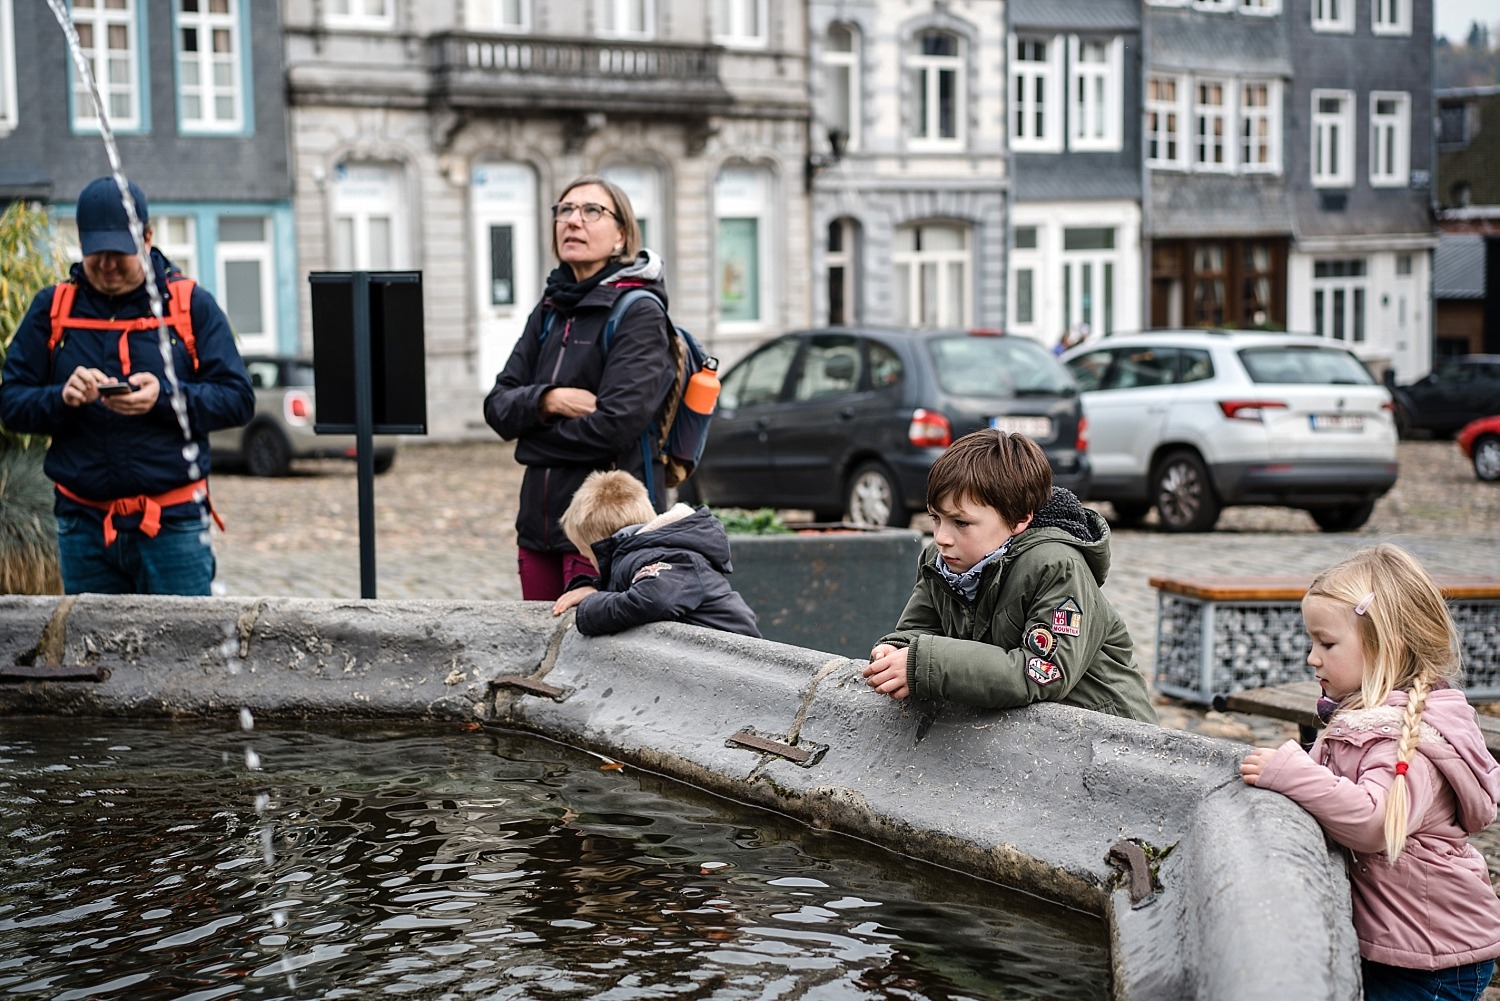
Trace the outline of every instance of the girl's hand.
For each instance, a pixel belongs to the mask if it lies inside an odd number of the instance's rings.
[[[1275,753],[1275,749],[1265,748],[1257,748],[1245,757],[1241,763],[1239,768],[1243,781],[1249,785],[1257,785],[1266,764]]]
[[[570,609],[578,605],[588,596],[597,592],[597,588],[587,585],[582,585],[566,592],[556,600],[552,608],[553,617],[560,616]]]

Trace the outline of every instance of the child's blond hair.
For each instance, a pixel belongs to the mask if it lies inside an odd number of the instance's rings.
[[[1320,596],[1349,606],[1365,658],[1361,689],[1349,697],[1343,708],[1382,706],[1394,690],[1409,693],[1397,750],[1397,763],[1409,763],[1419,743],[1421,717],[1431,688],[1457,679],[1462,671],[1458,633],[1440,589],[1416,558],[1395,545],[1383,544],[1360,551],[1317,575],[1306,595]],[[1403,767],[1398,769],[1387,798],[1384,827],[1387,858],[1394,862],[1404,848],[1409,813],[1409,795]]]
[[[574,494],[561,519],[561,526],[566,536],[581,553],[592,556],[592,544],[609,537],[622,528],[651,521],[656,514],[645,486],[630,474],[619,470],[591,472]]]

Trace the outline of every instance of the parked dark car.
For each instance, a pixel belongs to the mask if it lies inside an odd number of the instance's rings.
[[[314,433],[314,368],[311,359],[288,356],[246,356],[244,360],[254,389],[257,407],[253,419],[244,427],[219,430],[209,436],[215,467],[240,468],[255,476],[286,476],[294,459],[323,458],[356,458],[355,435],[321,435]],[[374,471],[381,474],[393,466],[399,438],[378,434],[374,439]]]
[[[1409,385],[1393,387],[1392,391],[1397,407],[1398,428],[1404,437],[1414,430],[1424,430],[1447,437],[1474,420],[1500,412],[1500,354],[1475,354],[1441,361],[1428,375]]]
[[[846,520],[857,525],[907,525],[913,512],[925,510],[926,477],[932,463],[952,440],[978,428],[995,427],[1027,434],[1040,443],[1050,459],[1056,483],[1085,496],[1090,481],[1079,393],[1074,379],[1049,351],[1030,339],[982,331],[929,331],[895,328],[829,328],[788,333],[762,346],[726,372],[707,448],[696,475],[686,485],[687,496],[716,506],[811,509],[818,521]]]

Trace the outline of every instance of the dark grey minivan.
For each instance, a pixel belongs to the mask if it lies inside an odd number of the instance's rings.
[[[818,329],[788,333],[762,346],[727,371],[703,461],[682,494],[717,507],[811,509],[819,522],[845,520],[860,525],[907,525],[913,512],[925,510],[926,474],[950,441],[978,428],[993,427],[1024,433],[1038,441],[1050,459],[1056,483],[1086,497],[1090,474],[1079,393],[1075,379],[1048,350],[1030,339],[984,331],[947,331],[865,327]]]

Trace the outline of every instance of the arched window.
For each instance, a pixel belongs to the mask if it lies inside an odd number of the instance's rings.
[[[969,230],[964,226],[945,223],[918,223],[899,228],[896,232],[892,255],[895,322],[923,327],[968,327],[971,322],[971,256]]]
[[[958,35],[930,28],[914,35],[908,48],[907,69],[913,103],[909,134],[915,146],[951,146],[961,144],[964,115],[964,42]]]

